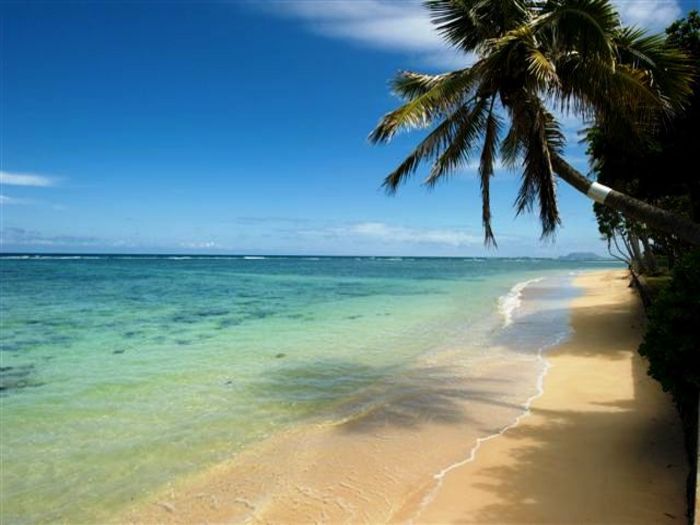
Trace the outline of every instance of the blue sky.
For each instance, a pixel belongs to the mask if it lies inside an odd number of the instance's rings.
[[[384,175],[401,160],[420,135],[404,135],[388,146],[371,146],[365,139],[379,117],[397,105],[386,84],[399,68],[435,72],[465,64],[465,58],[446,48],[430,25],[423,7],[411,1],[367,0],[275,0],[252,2],[2,2],[2,84],[0,88],[0,230],[2,251],[91,252],[194,252],[211,253],[552,256],[573,251],[606,251],[598,236],[589,201],[563,184],[558,186],[563,224],[554,243],[540,241],[536,216],[514,217],[512,205],[517,189],[517,173],[498,171],[492,190],[498,251],[484,249],[480,221],[479,187],[474,167],[465,167],[448,183],[429,191],[419,185],[421,172],[393,198],[378,189]],[[659,30],[691,8],[691,3],[672,0],[618,1],[624,20]],[[587,169],[583,148],[575,142],[576,118],[563,118],[570,136],[569,159],[582,170]]]

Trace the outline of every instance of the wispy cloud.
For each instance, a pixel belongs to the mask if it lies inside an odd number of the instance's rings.
[[[196,241],[194,242],[183,242],[179,244],[179,247],[182,248],[195,250],[212,249],[221,249],[225,248],[218,243],[213,241]]]
[[[273,0],[265,5],[274,7],[274,12],[300,18],[313,30],[326,36],[351,41],[377,49],[410,54],[423,65],[441,68],[450,68],[463,67],[474,60],[448,46],[432,24],[427,10],[420,0],[344,0],[322,1],[298,0]]]
[[[433,229],[429,228],[415,228],[389,224],[381,222],[359,222],[344,226],[329,227],[321,230],[307,230],[298,232],[306,236],[349,239],[381,242],[382,244],[437,245],[454,247],[479,246],[483,243],[483,237],[460,229],[446,228]]]
[[[622,19],[625,24],[634,25],[656,31],[660,31],[683,14],[680,4],[677,0],[614,0]]]
[[[270,13],[282,14],[303,20],[309,28],[325,36],[350,41],[381,50],[406,53],[423,66],[444,69],[464,67],[474,61],[474,56],[468,56],[448,45],[431,22],[428,11],[423,5],[421,0],[271,0],[263,4]],[[683,14],[678,0],[614,0],[624,23],[659,31]]]
[[[17,227],[6,227],[0,230],[0,247],[8,248],[13,247],[21,247],[25,249],[48,249],[105,250],[110,251],[122,249],[129,251],[136,250],[145,251],[154,250],[159,252],[178,251],[223,250],[231,248],[212,241],[185,241],[179,242],[175,240],[143,240],[137,235],[125,238],[113,238],[98,236],[75,234],[49,233]]]
[[[367,237],[387,242],[397,242],[401,243],[405,242],[435,244],[440,244],[452,246],[459,246],[479,244],[483,241],[482,237],[470,234],[462,230],[452,229],[438,229],[410,228],[399,226],[394,226],[379,222],[366,222],[353,225],[350,229],[350,232],[356,235]]]
[[[9,195],[0,194],[0,205],[4,206],[5,205],[16,205],[29,204],[33,202],[33,201],[26,199],[19,198],[8,196]]]
[[[0,244],[23,245],[46,246],[89,246],[99,245],[104,242],[96,237],[88,236],[66,235],[47,235],[36,231],[13,227],[8,227],[0,231]]]
[[[58,179],[55,177],[51,177],[43,175],[24,173],[12,173],[4,171],[0,171],[0,185],[24,186],[41,187],[47,187],[54,186],[58,183]]]

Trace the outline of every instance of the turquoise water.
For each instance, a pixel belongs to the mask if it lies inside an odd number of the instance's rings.
[[[565,324],[559,308],[557,315],[542,315],[537,322],[511,322],[520,300],[512,290],[517,283],[542,278],[569,284],[574,270],[602,268],[611,264],[505,259],[250,257],[4,256],[0,258],[1,501],[3,524],[67,521],[97,522],[172,480],[231,456],[243,447],[301,421],[348,418],[366,402],[363,392],[372,391],[372,403],[381,403],[382,384],[407,370],[415,360],[459,348],[461,366],[492,355],[495,347],[516,341],[518,351],[534,351],[560,337]]]

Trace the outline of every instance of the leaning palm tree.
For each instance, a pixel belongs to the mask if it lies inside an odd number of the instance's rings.
[[[506,166],[522,168],[521,185],[514,205],[518,214],[538,206],[543,238],[552,234],[560,221],[557,204],[555,174],[581,192],[631,218],[695,244],[700,244],[700,225],[592,181],[568,164],[563,157],[565,139],[553,110],[575,114],[611,132],[640,133],[681,110],[690,93],[693,70],[686,57],[666,43],[663,37],[624,27],[609,0],[427,0],[426,5],[438,30],[451,45],[476,57],[472,66],[437,76],[403,71],[393,81],[393,91],[405,100],[405,104],[384,116],[370,135],[371,142],[388,142],[399,130],[429,128],[429,132],[407,158],[383,181],[386,189],[393,193],[425,160],[432,165],[425,183],[431,187],[478,154],[482,201],[482,217],[486,244],[495,243],[491,222],[489,187],[498,156]]]

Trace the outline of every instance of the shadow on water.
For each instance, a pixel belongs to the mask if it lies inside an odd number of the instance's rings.
[[[253,386],[256,396],[271,402],[291,406],[306,417],[331,417],[346,420],[337,428],[343,432],[372,432],[381,427],[391,426],[408,428],[430,423],[459,424],[474,422],[467,407],[471,404],[483,413],[484,407],[496,407],[517,411],[522,410],[522,405],[511,403],[503,392],[511,381],[506,379],[466,377],[456,374],[452,367],[436,366],[409,369],[398,366],[373,366],[336,360],[321,360],[308,363],[285,366],[269,372],[264,380]]]
[[[515,404],[503,393],[514,389],[506,384],[513,382],[505,379],[462,376],[449,367],[434,366],[421,368],[371,369],[368,377],[379,376],[354,393],[347,407],[353,416],[339,428],[347,432],[370,432],[379,427],[388,425],[411,427],[429,422],[448,423],[468,423],[473,421],[469,412],[469,406],[482,411],[484,407],[505,408],[521,410],[523,405]],[[598,306],[577,308],[577,320],[573,329],[578,331],[576,349],[566,344],[557,345],[557,353],[574,353],[578,356],[619,360],[629,356],[629,349],[637,343],[621,340],[617,349],[602,344],[608,331],[606,327],[629,326],[637,329],[640,322],[637,310],[630,312],[630,305],[625,303],[606,305],[603,310]],[[564,335],[569,329],[570,310],[568,306],[546,308],[518,317],[512,325],[494,334],[494,339],[489,342],[517,352],[535,353],[542,345],[542,340],[552,345],[558,335]],[[645,365],[635,362],[635,376],[645,376]],[[542,333],[550,327],[554,330],[561,330],[561,334]],[[350,372],[365,376],[363,369]],[[590,330],[589,326],[600,326],[601,330]],[[340,368],[354,366],[345,363]],[[494,383],[504,383],[495,388]],[[323,362],[314,366],[323,367]]]

